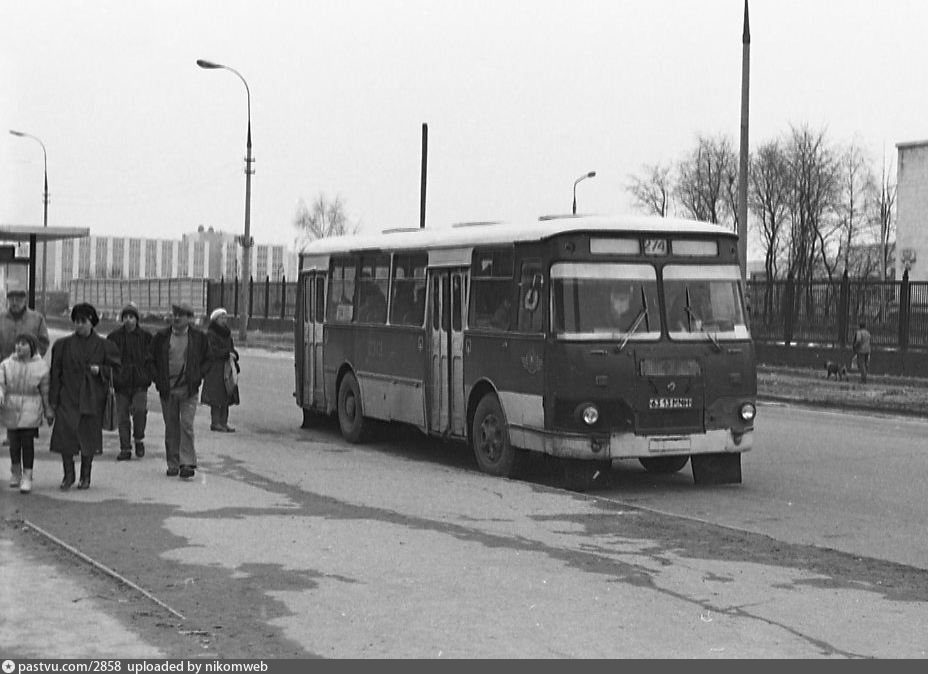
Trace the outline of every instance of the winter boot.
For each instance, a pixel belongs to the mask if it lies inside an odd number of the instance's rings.
[[[16,488],[20,487],[21,482],[22,478],[22,470],[21,465],[11,465],[11,475],[9,483],[9,488]]]
[[[20,488],[20,493],[26,494],[31,492],[33,483],[33,469],[24,469],[21,483]]]
[[[75,483],[75,468],[73,456],[69,455],[62,455],[62,461],[64,472],[64,476],[59,489],[65,490],[69,489]]]
[[[140,458],[144,457],[145,453],[145,446],[143,441],[139,440],[135,442],[135,451],[136,457]]]
[[[88,456],[82,456],[80,470],[80,478],[77,489],[82,490],[89,488],[91,480],[91,472],[93,457],[92,455]]]

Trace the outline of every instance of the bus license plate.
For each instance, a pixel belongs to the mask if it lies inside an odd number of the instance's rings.
[[[649,438],[649,452],[654,453],[670,452],[679,453],[687,453],[691,451],[691,443],[690,438],[683,436],[668,436],[664,437]]]
[[[651,410],[674,409],[689,409],[693,407],[693,399],[688,397],[681,397],[677,398],[671,397],[653,397],[649,399],[649,407]]]

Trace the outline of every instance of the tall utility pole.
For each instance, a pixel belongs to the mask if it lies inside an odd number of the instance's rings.
[[[244,77],[235,69],[225,65],[201,59],[196,60],[198,66],[204,69],[225,69],[239,77],[246,89],[247,109],[247,129],[245,171],[246,179],[244,229],[244,233],[241,238],[242,256],[242,277],[240,287],[239,318],[239,342],[244,344],[247,340],[247,330],[250,308],[248,300],[250,293],[250,255],[253,242],[250,231],[251,176],[254,172],[253,166],[250,103],[250,90]]]
[[[748,0],[744,1],[743,37],[742,35],[743,52],[741,104],[740,153],[738,196],[738,245],[743,283],[747,282],[747,255],[748,213],[747,198],[749,159],[748,153],[749,139],[749,90],[750,68],[750,35],[748,5]]]
[[[48,223],[48,208],[49,200],[47,170],[47,153],[43,142],[37,136],[23,132],[14,130],[10,130],[10,134],[19,137],[31,138],[39,143],[43,151],[44,180],[43,203],[43,227],[47,229]],[[47,294],[46,290],[47,270],[47,241],[43,239],[42,244],[42,315],[47,314]],[[34,301],[34,287],[31,291],[31,296]]]
[[[422,123],[422,147],[421,170],[420,199],[420,228],[425,228],[426,189],[427,177],[428,134],[428,128],[427,123]]]

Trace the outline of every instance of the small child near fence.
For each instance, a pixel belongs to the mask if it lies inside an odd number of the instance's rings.
[[[26,332],[16,336],[14,353],[0,363],[0,419],[7,429],[11,467],[10,488],[18,488],[22,494],[31,492],[33,484],[34,452],[34,442],[44,415],[50,426],[55,416],[49,403],[49,366],[39,353],[38,342],[34,336]]]

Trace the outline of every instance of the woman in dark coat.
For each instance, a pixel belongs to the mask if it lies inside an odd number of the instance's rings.
[[[119,366],[119,353],[115,344],[98,335],[94,329],[99,320],[96,309],[88,303],[74,305],[70,316],[75,328],[74,334],[56,341],[52,349],[49,396],[51,406],[54,411],[54,422],[50,442],[50,451],[61,454],[64,474],[60,489],[69,489],[75,481],[74,455],[81,454],[79,490],[90,487],[91,468],[94,455],[102,452],[102,417],[108,389],[108,381]]]
[[[228,368],[234,367],[237,375],[239,371],[239,356],[234,347],[231,331],[227,324],[228,315],[225,309],[219,308],[212,312],[207,332],[208,344],[208,364],[204,376],[201,402],[211,407],[211,430],[219,432],[235,432],[234,428],[228,425],[229,406],[239,404],[237,384],[230,395],[227,385]]]

